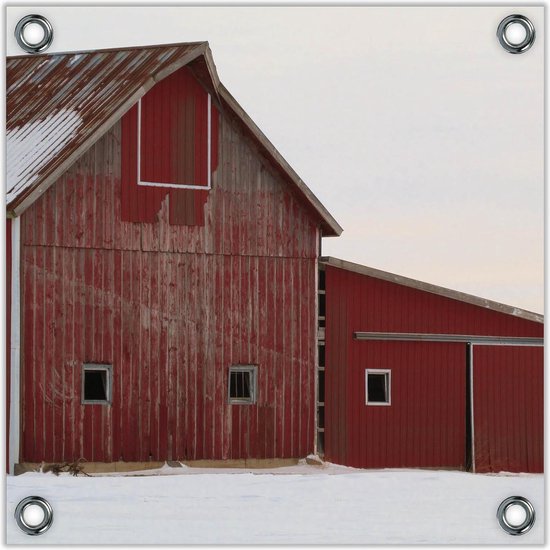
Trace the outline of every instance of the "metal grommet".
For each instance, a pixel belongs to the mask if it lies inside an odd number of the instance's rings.
[[[20,47],[30,53],[37,53],[46,50],[51,44],[53,40],[53,28],[50,22],[43,16],[35,14],[24,16],[17,24],[15,30],[15,37]],[[25,36],[25,29],[32,24],[39,25],[42,29],[44,34],[41,40],[37,42],[30,42]]]
[[[534,26],[528,18],[521,15],[515,14],[505,17],[500,23],[497,29],[497,36],[500,43],[503,48],[510,53],[515,54],[525,53],[534,43],[536,34]],[[524,39],[518,43],[512,43],[507,35],[507,31],[510,26],[515,24],[520,24],[524,29],[526,34]]]
[[[535,510],[531,503],[523,497],[517,496],[512,496],[503,501],[498,508],[497,513],[497,518],[501,528],[511,535],[520,535],[524,534],[531,529],[535,521]],[[510,518],[507,517],[507,513],[512,506],[518,506],[524,509],[525,514],[525,518],[521,523],[515,524],[510,521]]]
[[[15,518],[20,529],[29,535],[38,535],[42,534],[49,529],[53,521],[53,510],[48,501],[41,497],[35,496],[31,496],[20,501],[15,510]],[[30,507],[39,507],[43,514],[42,519],[32,520],[35,518],[29,517],[33,511]]]

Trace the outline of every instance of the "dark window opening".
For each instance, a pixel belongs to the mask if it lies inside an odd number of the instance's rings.
[[[325,399],[325,372],[323,371],[319,371],[318,374],[318,402],[322,403]]]
[[[367,372],[367,404],[390,404],[390,375],[389,371],[383,372]]]
[[[254,403],[256,400],[256,367],[231,367],[229,373],[229,399],[231,403]]]
[[[110,390],[110,366],[103,366],[101,367],[89,365],[84,365],[83,373],[82,396],[82,403],[109,403],[111,399]]]
[[[240,399],[250,399],[252,395],[251,392],[251,372],[232,372],[230,382],[230,397]]]
[[[325,317],[325,296],[324,294],[320,294],[318,295],[319,301],[319,317]]]
[[[325,347],[326,346],[322,345],[318,347],[318,366],[320,367],[324,367],[325,365]]]
[[[324,406],[320,406],[318,409],[318,428],[324,428],[325,426],[325,410]]]
[[[325,290],[325,270],[319,270],[319,290]]]

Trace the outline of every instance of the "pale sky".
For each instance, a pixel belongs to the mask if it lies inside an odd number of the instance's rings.
[[[49,52],[208,40],[222,81],[345,230],[342,237],[323,240],[323,253],[542,313],[543,309],[544,137],[544,8],[540,7],[135,7],[40,7],[7,7],[7,55],[23,54],[12,37],[16,22],[27,13],[39,13],[49,18],[56,35]],[[530,17],[538,33],[534,46],[523,55],[511,55],[502,49],[495,36],[499,21],[513,12]]]

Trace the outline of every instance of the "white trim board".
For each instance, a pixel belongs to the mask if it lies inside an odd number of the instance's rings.
[[[15,217],[11,222],[12,257],[11,262],[11,316],[10,367],[10,412],[9,435],[9,473],[13,476],[15,464],[19,462],[20,442],[20,217]]]
[[[491,336],[481,335],[453,334],[425,333],[390,333],[353,331],[353,339],[359,341],[377,340],[382,341],[398,341],[431,342],[460,343],[493,346],[523,346],[542,347],[545,339],[536,337]]]

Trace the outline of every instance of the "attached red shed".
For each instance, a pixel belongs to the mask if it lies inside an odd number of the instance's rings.
[[[485,472],[504,471],[543,472],[543,319],[540,315],[374,269],[332,258],[324,258],[320,265],[324,271],[324,286],[320,295],[326,297],[321,332],[325,346],[324,364],[320,365],[320,429],[326,460],[352,466],[372,468],[401,467],[451,468]]]

